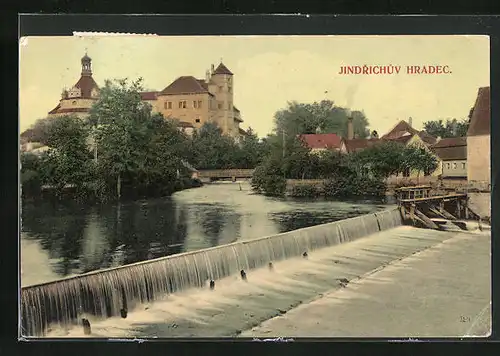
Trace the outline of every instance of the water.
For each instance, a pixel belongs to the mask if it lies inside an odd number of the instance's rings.
[[[21,295],[21,308],[23,329],[26,336],[43,334],[49,325],[58,324],[66,326],[88,317],[107,318],[119,315],[122,309],[133,308],[137,305],[160,300],[173,293],[195,287],[203,287],[211,280],[218,280],[237,273],[241,270],[250,270],[261,267],[271,262],[279,261],[299,256],[306,252],[355,240],[359,238],[379,232],[382,226],[393,228],[402,224],[402,219],[398,207],[383,212],[364,215],[332,223],[315,226],[257,239],[242,241],[202,250],[180,254],[111,269],[97,271],[51,283],[23,288]]]
[[[176,193],[172,197],[97,207],[83,206],[68,202],[54,206],[48,203],[36,205],[23,205],[22,213],[21,256],[22,286],[42,283],[64,277],[185,252],[193,251],[243,240],[249,240],[306,227],[330,222],[386,209],[387,204],[371,201],[343,202],[338,201],[275,199],[252,194],[248,183],[211,185]]]

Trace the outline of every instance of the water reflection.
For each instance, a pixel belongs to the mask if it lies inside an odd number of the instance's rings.
[[[94,207],[77,205],[71,201],[55,205],[45,203],[22,205],[22,238],[21,255],[23,268],[22,285],[40,283],[51,279],[145,260],[182,252],[195,250],[233,242],[242,239],[251,239],[304,227],[338,220],[387,208],[385,204],[370,201],[352,202],[294,200],[274,199],[252,194],[249,185],[243,183],[241,191],[238,184],[220,184],[179,192],[168,198]],[[27,242],[38,244],[41,250],[36,254],[27,251]],[[40,273],[37,264],[52,273]]]

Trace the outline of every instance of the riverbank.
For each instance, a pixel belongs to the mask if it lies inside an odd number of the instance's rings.
[[[436,299],[449,310],[450,300],[445,297],[453,290],[455,294],[467,299],[470,294],[469,287],[479,289],[471,295],[489,295],[489,284],[481,284],[485,280],[489,281],[489,234],[434,231],[403,226],[348,243],[315,251],[309,254],[308,259],[296,258],[275,263],[272,270],[265,268],[249,271],[247,283],[238,276],[233,276],[216,281],[215,290],[203,289],[194,289],[181,293],[170,295],[166,299],[130,312],[127,319],[115,318],[92,321],[92,337],[136,337],[140,338],[171,337],[216,337],[255,336],[244,331],[249,330],[274,317],[281,318],[300,304],[305,304],[333,290],[347,290],[356,280],[374,271],[423,250],[438,246],[430,254],[438,258],[445,240],[461,239],[466,243],[452,253],[456,258],[448,265],[451,260],[444,260],[439,266],[457,277],[458,284],[447,284],[438,278],[432,281],[442,283],[441,289],[437,291]],[[407,299],[400,299],[402,309],[413,310],[420,313],[420,324],[424,326],[439,319],[426,319],[426,304],[414,304],[411,293],[416,293],[430,278],[428,270],[416,270],[412,278],[406,281]],[[359,301],[374,314],[379,305],[376,301],[382,302],[386,300],[386,290],[394,294],[402,281],[388,278],[379,288],[374,300],[366,297]],[[48,337],[84,337],[81,328],[77,327],[68,330],[52,329]],[[277,331],[265,331],[258,335],[273,336],[288,336]],[[475,265],[464,262],[470,252],[479,262]],[[469,281],[469,274],[477,272],[481,277],[478,283]],[[373,330],[383,330],[384,325],[371,322],[367,325]],[[473,313],[472,309],[456,310],[457,318],[463,313]],[[474,249],[474,244],[478,244],[479,250]],[[401,333],[408,332],[402,327]],[[354,328],[352,336],[356,336]]]

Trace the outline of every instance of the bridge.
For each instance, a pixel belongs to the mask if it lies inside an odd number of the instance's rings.
[[[222,169],[220,170],[199,170],[196,172],[197,178],[204,182],[209,182],[218,180],[222,180],[231,179],[232,181],[236,181],[236,179],[249,179],[253,176],[254,169]]]

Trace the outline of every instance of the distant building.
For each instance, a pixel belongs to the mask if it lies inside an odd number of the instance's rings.
[[[467,137],[456,137],[454,138],[447,138],[439,140],[437,143],[431,146],[431,150],[439,157],[442,163],[441,166],[441,172],[442,178],[467,178]]]
[[[151,104],[154,112],[160,112],[165,118],[176,119],[179,130],[189,135],[195,130],[207,122],[214,122],[221,128],[222,132],[238,140],[246,133],[238,126],[243,122],[240,111],[234,105],[234,90],[233,73],[221,62],[217,68],[212,65],[211,71],[207,71],[205,79],[197,79],[192,76],[181,76],[161,91],[150,91],[140,93],[142,100]],[[86,54],[81,60],[82,69],[80,78],[72,88],[63,90],[59,104],[48,113],[48,117],[56,117],[71,114],[84,118],[88,116],[91,108],[99,96],[99,88],[92,76],[91,58]]]
[[[335,151],[339,152],[341,148],[341,137],[334,133],[328,134],[303,134],[298,136],[313,153],[318,153],[328,151]]]
[[[411,117],[409,123],[403,120],[402,120],[397,124],[386,134],[381,137],[381,140],[396,142],[398,142],[406,146],[410,146],[411,145],[423,148],[434,154],[438,161],[438,167],[432,172],[424,172],[424,175],[439,176],[442,170],[441,161],[437,155],[429,148],[438,141],[438,139],[424,131],[418,131],[411,126]],[[402,176],[410,178],[415,178],[422,174],[422,172],[404,172]]]
[[[467,160],[468,162],[467,175],[469,183],[491,184],[491,154],[490,141],[491,131],[490,127],[491,123],[490,102],[490,87],[483,87],[478,90],[477,97],[473,108],[468,130],[467,135]]]
[[[61,98],[58,105],[48,113],[48,117],[55,117],[72,114],[82,118],[87,117],[92,106],[98,98],[99,94],[99,87],[92,77],[91,58],[85,54],[81,61],[82,69],[80,78],[74,86],[68,90],[64,89],[61,95]]]
[[[382,142],[381,140],[377,138],[373,138],[363,139],[357,138],[359,139],[342,139],[341,147],[340,151],[345,154],[346,153],[352,153],[360,151],[367,148],[371,147],[376,144]]]

